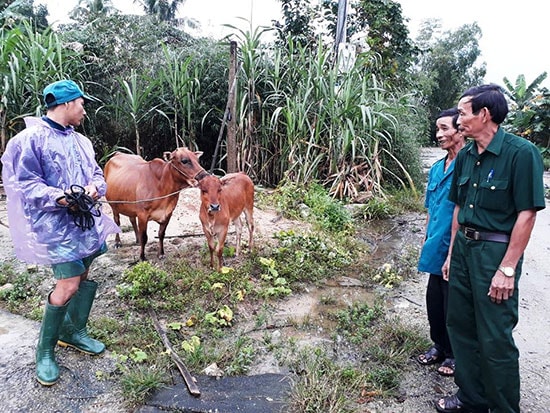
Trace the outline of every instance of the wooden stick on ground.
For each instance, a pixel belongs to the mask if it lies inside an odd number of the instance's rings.
[[[171,344],[165,332],[160,325],[158,318],[154,310],[150,308],[149,312],[155,328],[167,350],[168,350],[172,359],[176,365],[182,376],[187,386],[190,393],[194,396],[200,396],[200,391],[196,383],[194,377],[190,373],[183,362],[178,355],[173,349]]]

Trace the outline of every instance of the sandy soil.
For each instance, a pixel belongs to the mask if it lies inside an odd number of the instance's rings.
[[[0,311],[0,384],[0,398],[5,402],[2,411],[12,412],[37,411],[126,412],[121,400],[120,388],[115,381],[100,378],[115,370],[115,363],[109,352],[104,356],[95,358],[83,357],[72,351],[61,351],[58,356],[63,367],[61,381],[50,389],[43,389],[34,379],[34,350],[39,324]],[[521,353],[520,365],[522,380],[522,411],[537,413],[547,411],[550,404],[550,337],[547,312],[550,307],[550,246],[547,235],[550,231],[550,207],[539,214],[533,235],[525,255],[524,273],[520,285],[520,322],[514,334]],[[455,392],[452,379],[439,376],[433,367],[421,367],[415,363],[412,354],[400,390],[402,397],[395,401],[373,401],[363,406],[362,412],[376,412],[393,413],[401,412],[420,413],[434,411],[432,401],[440,395]],[[198,251],[204,246],[204,238],[198,217],[198,189],[188,189],[183,192],[167,232],[165,247],[167,256],[196,251],[200,263]],[[119,273],[137,260],[140,248],[133,244],[134,238],[128,222],[123,220],[123,248],[116,250],[112,249],[94,264],[94,274],[100,285],[95,312],[109,309],[115,299],[113,274]],[[387,294],[390,310],[428,335],[424,301],[426,274],[418,274]],[[301,224],[283,219],[273,211],[255,209],[256,242],[267,241],[274,232],[295,227]],[[421,245],[418,230],[424,219],[421,213],[399,217],[400,227],[390,242],[394,249],[406,244]],[[302,312],[307,315],[314,312],[316,291],[312,288],[310,297],[306,294],[292,298],[281,305],[280,316],[290,313]],[[0,258],[22,266],[14,260],[7,224],[5,200],[0,198]],[[155,261],[158,224],[150,223],[146,256]],[[427,167],[442,154],[436,148],[424,151],[424,162]],[[256,372],[273,372],[276,364],[257,366]],[[341,299],[354,300],[364,298],[355,292],[346,292]],[[41,287],[45,297],[53,281],[46,281]],[[227,242],[234,243],[234,237],[231,232]],[[550,184],[550,176],[545,176],[546,181]]]

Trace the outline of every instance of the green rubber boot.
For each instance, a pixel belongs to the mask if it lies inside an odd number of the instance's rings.
[[[37,379],[42,385],[49,386],[53,385],[59,379],[59,367],[55,358],[55,346],[59,336],[59,331],[68,308],[68,304],[61,306],[56,306],[49,304],[49,295],[48,297],[39,335],[39,339],[36,351],[36,371]]]
[[[60,331],[58,344],[63,347],[69,346],[90,355],[97,355],[102,353],[105,349],[105,345],[101,342],[92,338],[88,335],[86,327],[97,288],[97,282],[87,280],[81,282],[79,288],[70,301],[66,315]]]

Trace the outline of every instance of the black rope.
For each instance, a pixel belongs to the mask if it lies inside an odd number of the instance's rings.
[[[66,208],[68,208],[68,212],[73,218],[74,224],[83,231],[91,229],[95,224],[94,217],[98,217],[101,215],[100,208],[100,203],[87,194],[85,188],[79,185],[70,185],[70,192],[65,192],[65,199],[67,203]]]

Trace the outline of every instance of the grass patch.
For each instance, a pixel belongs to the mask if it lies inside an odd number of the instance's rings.
[[[318,348],[304,348],[297,356],[292,366],[297,374],[295,382],[293,386],[289,408],[291,412],[304,413],[332,412],[336,413],[357,411],[355,405],[366,377],[360,370],[351,366],[340,366],[322,350]]]
[[[170,377],[165,368],[156,365],[135,364],[131,365],[125,365],[121,366],[121,384],[124,396],[127,402],[131,406],[137,406],[142,405],[153,392],[161,387],[166,383],[166,377]]]
[[[120,355],[116,379],[130,405],[139,406],[169,377],[172,364],[148,316],[148,309],[153,308],[162,322],[172,345],[191,371],[200,372],[214,363],[227,375],[247,375],[260,357],[270,356],[296,374],[291,407],[297,412],[335,412],[360,411],[356,406],[373,397],[392,397],[399,384],[400,375],[409,356],[425,349],[426,341],[397,320],[387,318],[381,300],[370,306],[358,302],[343,310],[323,314],[336,329],[329,342],[305,349],[299,338],[303,332],[313,335],[320,330],[316,313],[302,319],[290,316],[284,321],[272,319],[273,308],[294,293],[307,291],[308,285],[321,285],[323,281],[347,276],[375,282],[392,287],[415,272],[417,251],[412,247],[388,255],[389,270],[372,266],[366,241],[352,234],[339,204],[324,196],[318,186],[306,189],[287,187],[276,192],[286,192],[281,205],[291,206],[298,215],[302,204],[307,206],[310,226],[278,232],[267,242],[258,243],[254,250],[235,260],[237,264],[220,272],[210,270],[204,264],[207,254],[203,242],[184,244],[172,256],[162,261],[142,262],[108,276],[112,285],[99,296],[97,301],[107,300],[106,306],[94,306],[88,328],[91,335],[105,343],[111,352]],[[48,272],[18,273],[5,263],[0,268],[0,282],[14,284],[14,289],[0,296],[0,304],[13,312],[41,319],[44,299],[35,288],[43,284]],[[368,218],[392,216],[397,211],[392,197],[370,202]],[[356,356],[343,361],[326,349],[343,346]],[[320,305],[330,306],[337,302],[333,295],[319,296]],[[280,335],[279,327],[294,331],[297,337]],[[382,271],[381,280],[372,279]],[[365,225],[364,231],[376,230]],[[412,203],[410,195],[402,195]]]
[[[24,315],[33,319],[37,319],[37,317],[41,317],[41,313],[35,311],[35,307],[41,299],[37,290],[37,279],[38,275],[34,272],[31,273],[27,271],[17,272],[13,265],[8,262],[0,264],[0,286],[4,287],[0,292],[0,300],[4,302],[7,310],[14,313]]]
[[[279,274],[292,282],[299,282],[308,281],[314,283],[332,276],[336,276],[343,268],[352,264],[353,260],[351,252],[340,244],[338,237],[329,237],[322,233],[308,234],[299,234],[292,230],[279,232],[274,235],[279,242],[278,246],[273,251],[273,259],[276,263]]]
[[[353,220],[351,215],[345,207],[343,203],[331,197],[323,187],[317,183],[313,183],[306,185],[301,185],[291,182],[286,182],[279,186],[277,191],[274,195],[274,201],[278,209],[289,218],[303,220],[312,224],[321,230],[333,233],[344,232],[350,232],[353,228]]]

